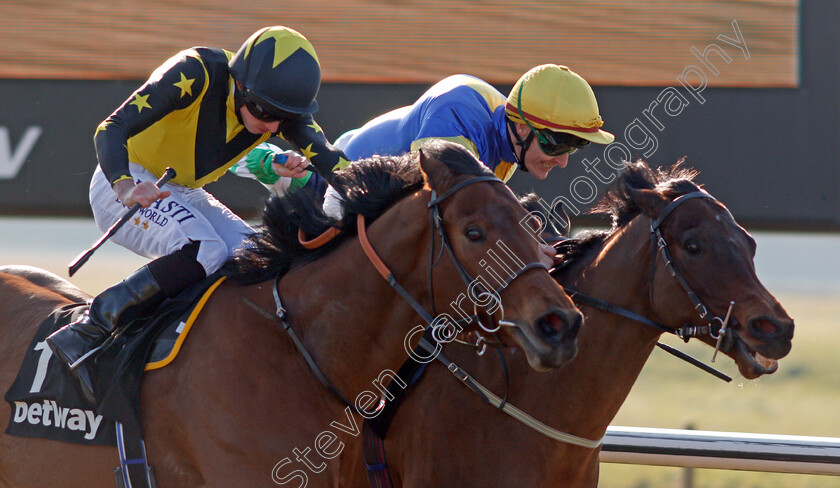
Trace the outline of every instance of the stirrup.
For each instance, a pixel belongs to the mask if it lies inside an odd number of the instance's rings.
[[[88,359],[102,352],[113,344],[122,334],[126,327],[122,327],[111,334],[99,345],[93,348],[68,366],[71,371],[75,369]]]

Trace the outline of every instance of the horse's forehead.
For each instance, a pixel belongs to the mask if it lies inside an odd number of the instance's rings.
[[[472,185],[468,185],[457,192],[451,200],[453,206],[444,213],[452,218],[456,215],[465,216],[481,216],[490,221],[500,224],[510,220],[519,221],[527,212],[520,204],[512,190],[506,184],[495,182],[483,182]]]
[[[678,232],[691,228],[703,229],[713,233],[723,240],[732,241],[739,240],[745,237],[749,238],[747,231],[739,225],[728,208],[716,199],[699,198],[685,203],[685,212],[679,212],[676,220],[677,224],[674,230]]]
[[[487,207],[506,208],[515,209],[522,208],[514,192],[506,184],[495,182],[488,182],[483,185],[479,185],[477,196],[473,199],[477,202]]]

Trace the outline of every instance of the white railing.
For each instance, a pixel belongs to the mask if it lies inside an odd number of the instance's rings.
[[[601,462],[685,467],[827,475],[840,475],[840,438],[722,432],[667,429],[621,427],[608,427],[600,457]]]

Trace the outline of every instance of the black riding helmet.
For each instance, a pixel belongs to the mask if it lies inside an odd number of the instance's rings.
[[[321,74],[320,65],[313,46],[304,36],[292,29],[281,26],[265,27],[253,34],[230,60],[229,65],[233,78],[243,86],[237,93],[237,105],[248,102],[256,106],[258,110],[281,119],[296,115],[313,114],[318,108],[316,97],[320,86]]]

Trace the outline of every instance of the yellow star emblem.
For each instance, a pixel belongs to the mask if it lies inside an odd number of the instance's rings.
[[[187,79],[183,73],[180,73],[180,81],[173,84],[177,87],[181,90],[180,96],[181,98],[186,94],[192,96],[191,87],[195,79]]]
[[[134,220],[134,224],[135,226],[139,226],[140,224],[140,219],[139,217],[135,217]]]
[[[144,221],[146,222],[143,222],[143,226],[144,230],[149,228],[149,226],[148,221]]]
[[[306,126],[312,128],[316,133],[323,132],[319,125],[318,126],[317,122],[313,121],[313,123]]]
[[[305,148],[301,148],[301,152],[305,157],[311,161],[314,156],[318,155],[319,154],[313,151],[312,150],[313,143],[311,143]]]
[[[111,124],[111,122],[106,120],[101,123],[97,128],[95,132],[94,137],[96,137],[100,131],[104,131],[108,128],[106,127]]]
[[[138,113],[142,111],[143,108],[151,108],[147,101],[149,94],[141,96],[138,92],[134,94],[134,100],[128,104],[130,105],[134,105],[138,107]]]
[[[253,44],[254,46],[268,39],[274,39],[274,56],[272,68],[278,65],[299,49],[303,49],[313,57],[318,63],[318,58],[312,45],[300,34],[290,29],[269,29],[260,35]],[[248,52],[245,53],[247,58]]]
[[[333,169],[334,171],[346,168],[352,162],[344,158],[339,158],[339,163],[336,164]]]

